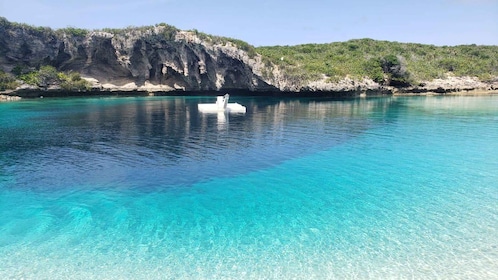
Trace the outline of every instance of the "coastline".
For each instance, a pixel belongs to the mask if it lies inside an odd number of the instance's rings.
[[[335,83],[328,83],[324,81],[311,82],[302,87],[262,88],[228,87],[223,87],[216,89],[190,89],[183,87],[174,87],[146,82],[142,86],[132,82],[120,85],[108,83],[100,83],[98,79],[90,77],[82,77],[91,84],[87,90],[65,90],[56,84],[45,87],[41,87],[29,85],[22,85],[15,89],[0,91],[0,101],[14,101],[23,98],[66,97],[130,96],[214,96],[228,93],[234,96],[259,97],[296,98],[302,97],[307,98],[358,98],[388,96],[438,96],[483,95],[498,94],[498,79],[483,82],[476,77],[459,77],[448,75],[444,78],[421,82],[416,85],[402,87],[381,85],[368,78],[358,80],[347,77]]]
[[[284,98],[289,97],[293,98],[304,97],[335,98],[358,98],[386,96],[469,96],[492,95],[498,94],[498,89],[460,89],[442,90],[406,91],[398,89],[394,89],[339,91],[254,91],[237,89],[221,91],[191,91],[177,90],[163,91],[133,90],[100,90],[78,91],[66,91],[58,89],[51,89],[45,90],[37,89],[0,91],[0,102],[5,101],[17,101],[23,99],[45,98],[70,97],[87,97],[110,96],[133,97],[156,96],[215,96],[227,92],[234,96],[257,97],[275,97]]]
[[[461,90],[445,92],[429,91],[417,93],[408,93],[406,92],[400,93],[401,92],[393,93],[393,96],[470,96],[491,95],[498,94],[498,89],[491,89],[487,90],[483,89],[476,89],[474,90]]]

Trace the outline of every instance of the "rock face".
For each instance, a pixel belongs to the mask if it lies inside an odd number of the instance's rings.
[[[93,81],[96,85],[105,89],[128,90],[153,90],[215,91],[237,89],[256,91],[270,91],[278,89],[263,78],[260,71],[262,64],[259,56],[251,57],[231,42],[215,43],[209,40],[201,40],[195,32],[177,31],[170,33],[164,32],[168,27],[160,25],[154,27],[130,29],[118,34],[106,32],[89,32],[84,35],[73,35],[48,29],[38,29],[4,22],[0,27],[0,70],[11,71],[15,66],[32,67],[47,64],[55,66],[59,71],[76,71]]]

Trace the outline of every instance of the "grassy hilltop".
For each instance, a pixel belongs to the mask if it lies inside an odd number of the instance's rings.
[[[455,76],[474,76],[484,81],[498,78],[498,46],[481,46],[475,45],[445,46],[439,47],[432,45],[378,41],[370,39],[360,39],[327,44],[309,44],[293,46],[273,46],[256,48],[256,52],[262,55],[266,61],[274,63],[299,80],[316,80],[324,75],[332,82],[348,76],[356,78],[368,77],[379,83],[396,86],[415,85],[422,81],[427,81],[439,78],[444,78],[447,73],[451,73]]]

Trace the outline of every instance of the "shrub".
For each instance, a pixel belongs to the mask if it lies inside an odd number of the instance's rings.
[[[376,58],[370,58],[372,59],[365,60],[364,65],[365,74],[373,80],[378,83],[383,83],[384,81],[384,74],[382,66],[380,59]]]
[[[39,82],[38,84],[43,87],[47,87],[54,84],[58,82],[58,73],[55,67],[48,65],[44,65],[46,66],[41,66],[38,72]]]
[[[59,73],[58,77],[59,79],[61,88],[66,90],[75,91],[84,91],[89,90],[90,86],[88,82],[86,80],[82,79],[79,73],[75,72],[70,72],[69,74]]]
[[[33,71],[19,76],[19,79],[23,81],[27,84],[46,88],[51,85],[57,85],[66,90],[75,91],[81,91],[90,89],[90,84],[84,79],[82,79],[80,74],[76,72],[70,72],[67,74],[62,72],[58,72],[55,67],[46,65],[41,67],[38,71]]]
[[[84,36],[88,35],[89,31],[85,29],[71,27],[67,27],[65,28],[59,29],[55,32],[60,33],[65,33],[65,34],[74,36],[79,37],[86,37]]]
[[[156,26],[160,26],[163,27],[162,34],[167,40],[174,40],[175,38],[175,36],[178,31],[179,30],[175,27],[171,25],[169,25],[165,23],[161,23],[156,25]]]
[[[237,39],[226,37],[211,35],[201,32],[196,29],[190,30],[190,32],[192,32],[200,39],[205,41],[209,41],[214,44],[225,44],[229,42],[236,46],[247,53],[250,58],[254,58],[257,54],[256,48],[248,43],[244,41]]]
[[[18,88],[19,84],[12,75],[9,74],[1,70],[0,71],[0,89],[1,91],[6,90]]]
[[[29,85],[33,85],[38,86],[40,82],[39,75],[38,71],[33,71],[35,72],[31,72],[24,74],[23,74],[18,78],[27,84]]]

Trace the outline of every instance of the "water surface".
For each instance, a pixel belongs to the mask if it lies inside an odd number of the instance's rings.
[[[482,279],[498,278],[498,96],[463,97],[396,97],[348,100],[247,98],[235,100],[248,108],[245,115],[202,114],[197,111],[198,102],[212,102],[212,98],[190,97],[88,98],[42,99],[0,104],[0,278],[52,279],[56,278],[81,279],[95,278],[118,279],[264,279],[425,278]]]

